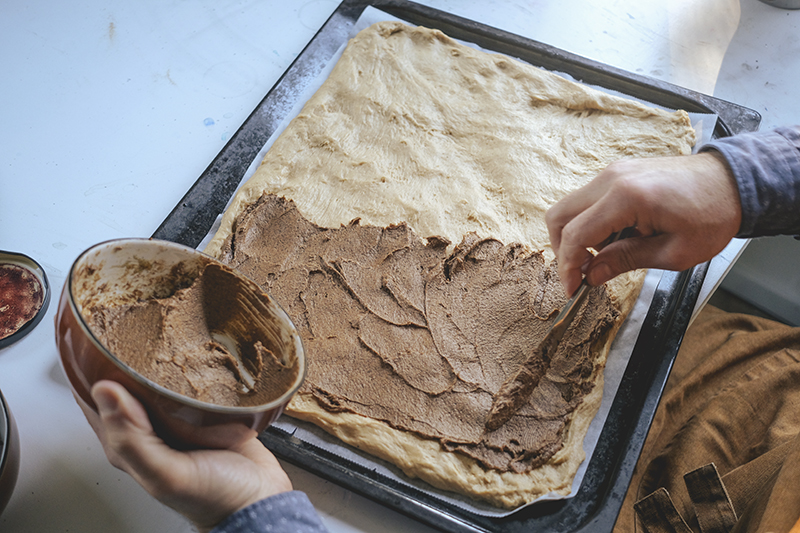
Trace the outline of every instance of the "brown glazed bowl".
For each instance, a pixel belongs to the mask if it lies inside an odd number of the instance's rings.
[[[294,325],[278,304],[252,281],[237,271],[229,273],[240,278],[242,288],[229,296],[236,307],[232,314],[249,317],[232,329],[228,323],[219,326],[231,345],[258,340],[287,365],[297,365],[297,376],[291,387],[269,403],[253,406],[224,406],[205,402],[179,394],[142,376],[115,356],[92,332],[81,311],[97,304],[112,305],[163,297],[165,292],[174,291],[174,272],[179,271],[183,277],[194,275],[205,265],[219,262],[194,249],[174,243],[149,239],[119,239],[98,244],[83,252],[72,265],[60,298],[56,319],[56,341],[60,354],[61,363],[77,399],[97,411],[90,394],[91,387],[99,380],[111,380],[120,383],[143,404],[158,435],[175,448],[227,448],[253,437],[277,419],[303,382],[306,367],[303,347]]]
[[[2,513],[9,501],[17,480],[20,462],[20,447],[17,429],[14,419],[2,393],[0,393],[0,515]]]

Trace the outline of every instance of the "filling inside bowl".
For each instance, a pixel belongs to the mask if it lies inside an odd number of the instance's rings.
[[[173,277],[173,284],[166,278],[158,279],[159,289],[152,295],[132,301],[128,298],[111,301],[102,298],[81,309],[84,319],[95,336],[113,355],[146,378],[177,393],[205,402],[228,406],[257,406],[274,401],[291,389],[298,379],[299,367],[296,357],[280,347],[280,321],[270,315],[267,303],[245,281],[223,265],[209,263],[200,267],[196,275],[187,276],[185,270]]]

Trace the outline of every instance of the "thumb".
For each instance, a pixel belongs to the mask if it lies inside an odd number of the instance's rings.
[[[119,383],[108,381],[100,381],[92,387],[91,395],[97,406],[103,429],[101,442],[109,460],[114,466],[128,473],[149,492],[153,481],[164,466],[168,463],[173,470],[178,470],[182,465],[181,457],[156,436],[144,407]]]
[[[617,276],[626,272],[643,268],[666,268],[664,256],[668,239],[666,235],[659,235],[646,237],[634,237],[616,242],[602,249],[589,263],[585,272],[587,283],[592,286],[601,285]]]
[[[123,386],[115,382],[109,381],[99,381],[92,388],[91,395],[98,409],[98,413],[108,431],[127,433],[131,431],[136,431],[148,433],[152,431],[152,426],[146,412],[140,403],[134,399]]]

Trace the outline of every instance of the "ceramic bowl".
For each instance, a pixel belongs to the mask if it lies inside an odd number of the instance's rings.
[[[800,9],[800,0],[760,0],[764,3],[774,7],[793,10]]]
[[[4,296],[13,295],[11,305],[16,304],[13,300],[24,295],[24,299],[29,304],[34,296],[26,291],[18,292],[23,287],[17,284],[25,283],[25,278],[38,285],[35,298],[38,299],[38,306],[34,308],[36,312],[20,321],[15,320],[13,324],[6,324],[0,320],[0,349],[8,346],[19,340],[32,331],[41,320],[45,314],[49,305],[50,297],[50,289],[48,279],[44,270],[40,264],[26,255],[14,252],[0,250],[0,269],[10,269],[17,272],[14,286],[4,288],[2,280],[0,280],[0,291],[9,291],[5,293],[0,292]],[[4,297],[0,296],[0,307],[9,303]],[[13,282],[9,277],[8,282]]]
[[[14,419],[2,394],[0,391],[0,515],[2,513],[9,501],[17,480],[19,470],[20,452],[19,438]]]
[[[234,306],[233,315],[244,313],[246,323],[232,330],[225,324],[216,326],[236,349],[243,335],[250,337],[243,342],[258,340],[287,365],[297,365],[297,376],[291,387],[275,399],[261,405],[247,406],[216,405],[182,395],[142,376],[112,353],[92,331],[83,313],[96,305],[113,305],[159,297],[176,290],[175,273],[181,272],[183,287],[187,277],[195,276],[206,265],[219,262],[194,249],[174,243],[149,239],[120,239],[97,244],[81,254],[72,265],[60,298],[56,319],[56,338],[62,366],[78,400],[96,411],[96,407],[90,395],[91,388],[97,381],[107,379],[120,383],[143,404],[158,435],[176,448],[228,448],[256,435],[277,419],[302,383],[306,367],[303,347],[294,325],[278,304],[252,281],[237,271],[228,271],[242,281],[226,303]]]

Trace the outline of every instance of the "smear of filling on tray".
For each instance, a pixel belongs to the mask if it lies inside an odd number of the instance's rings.
[[[280,302],[298,327],[308,356],[308,374],[300,394],[311,394],[325,409],[335,412],[352,412],[385,422],[390,426],[441,442],[445,449],[472,456],[486,467],[503,471],[524,472],[543,464],[562,447],[562,432],[571,414],[593,386],[596,362],[590,346],[611,327],[618,315],[602,287],[593,289],[588,303],[565,336],[549,371],[527,404],[506,425],[491,433],[483,431],[493,395],[544,335],[566,298],[552,263],[548,265],[540,253],[469,234],[449,253],[449,241],[435,237],[421,239],[405,223],[387,227],[361,226],[358,220],[336,229],[322,228],[306,220],[289,200],[266,194],[236,220],[233,233],[223,246],[221,260],[251,277]]]

